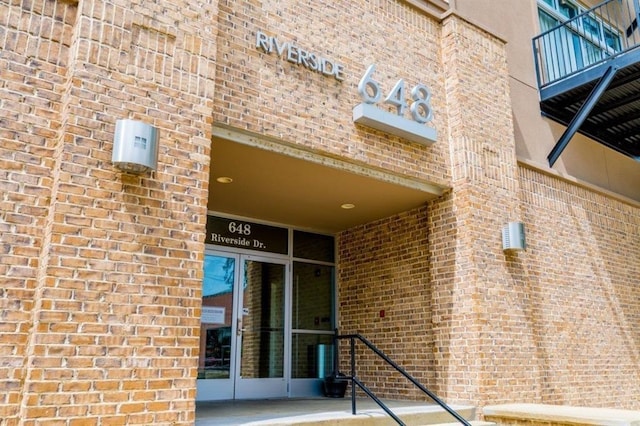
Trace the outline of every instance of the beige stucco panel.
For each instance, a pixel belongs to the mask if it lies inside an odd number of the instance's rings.
[[[539,31],[536,1],[484,0],[455,0],[452,4],[461,15],[490,32],[502,37],[507,43],[507,51],[516,142],[516,151],[518,158],[545,170],[550,171],[547,157],[565,130],[565,127],[542,117],[539,106],[539,99],[531,44],[531,40]],[[640,200],[640,188],[630,183],[640,181],[640,163],[609,148],[577,133],[571,140],[552,169],[568,177],[635,200]],[[600,1],[582,2],[590,7],[601,2]]]
[[[636,161],[577,133],[569,143],[553,168],[562,174],[633,199],[640,199],[640,187],[631,183],[640,181],[640,167]],[[564,126],[545,118],[540,114],[537,90],[513,78],[510,82],[514,115],[514,126],[516,142],[516,153],[518,157],[542,169],[549,169],[547,157],[565,130]]]
[[[536,89],[512,78],[511,80],[512,102],[514,113],[514,122],[516,142],[516,152],[519,158],[526,159],[543,168],[548,168],[548,162],[547,157],[553,148],[556,142],[563,134],[565,127],[545,118],[539,113],[538,94]],[[579,179],[583,179],[591,183],[605,188],[609,186],[609,177],[607,173],[607,164],[603,160],[607,148],[578,134],[571,141],[554,167],[562,173],[570,174]]]
[[[456,11],[464,18],[506,41],[507,56],[509,60],[509,70],[511,76],[531,86],[536,86],[531,41],[537,32],[537,15],[535,1],[491,0],[455,0],[451,1]],[[513,62],[512,58],[519,59]]]

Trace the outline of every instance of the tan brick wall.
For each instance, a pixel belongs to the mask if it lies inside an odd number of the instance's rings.
[[[442,24],[399,1],[299,3],[292,7],[277,1],[224,1],[208,3],[178,2],[150,3],[37,0],[19,3],[0,0],[0,278],[0,424],[193,424],[200,325],[200,301],[211,126],[214,122],[248,130],[372,167],[449,186],[451,191],[426,206],[343,232],[338,237],[340,331],[360,332],[448,401],[479,404],[519,401],[638,407],[639,269],[639,208],[516,164],[504,43],[452,14]],[[409,87],[421,82],[432,88],[438,143],[427,148],[352,125],[351,109],[360,102],[355,86],[370,63],[379,65],[375,76],[386,93],[402,77]],[[160,128],[159,170],[145,176],[122,175],[109,162],[116,118],[135,118]],[[341,83],[255,49],[255,33],[259,30],[345,64],[347,77]],[[362,378],[385,396],[415,398],[417,394],[370,356],[361,355]],[[500,227],[513,219],[526,222],[529,250],[515,254],[502,253]]]
[[[205,227],[216,25],[214,18],[217,4],[180,2],[138,5],[127,2],[84,1],[79,3],[46,1],[2,2],[2,82],[0,88],[3,110],[14,114],[2,119],[0,130],[3,170],[0,179],[2,190],[2,250],[11,255],[0,260],[0,272],[10,284],[0,294],[3,315],[0,374],[0,416],[5,424],[88,424],[192,424],[194,415],[204,231]],[[115,119],[132,117],[160,128],[159,170],[148,175],[134,176],[118,172],[110,162]]]
[[[361,332],[416,375],[447,401],[475,403],[536,402],[638,409],[638,318],[638,265],[629,259],[640,258],[638,238],[640,219],[639,207],[518,165],[515,160],[503,44],[453,16],[444,22],[443,55],[448,72],[446,81],[450,130],[452,189],[419,212],[423,222],[415,231],[412,212],[343,232],[339,239],[339,295],[341,332]],[[373,362],[359,374],[385,396],[405,395],[407,391],[392,379],[390,373],[369,358],[361,357],[361,367]],[[503,253],[500,231],[507,221],[522,220],[526,227],[528,251]],[[417,323],[388,313],[406,305],[405,294],[422,307]],[[423,265],[423,273],[406,269],[406,262]],[[406,242],[417,232],[423,244],[412,246]],[[411,360],[420,358],[422,366],[415,369]],[[419,298],[410,293],[417,287],[423,292]],[[383,306],[387,312],[386,319],[377,317]]]
[[[40,1],[24,4],[2,1],[0,5],[0,192],[0,300],[0,423],[12,424],[16,422],[26,371],[27,342],[32,328],[34,302],[36,298],[37,276],[45,234],[46,218],[51,200],[53,158],[57,132],[61,125],[62,88],[66,82],[65,71],[69,56],[69,46],[77,9],[75,3],[59,3]]]
[[[431,242],[434,316],[433,322],[437,362],[438,391],[449,400],[478,404],[503,397],[503,389],[510,388],[510,396],[517,399],[531,397],[535,392],[530,375],[529,348],[532,344],[531,332],[522,321],[526,314],[521,307],[526,301],[526,294],[515,286],[515,280],[509,269],[510,258],[502,252],[501,228],[508,222],[522,219],[518,203],[518,183],[505,47],[503,42],[452,15],[443,24],[443,58],[447,69],[446,88],[450,127],[452,191],[429,205],[430,237]]]
[[[429,147],[411,143],[354,125],[352,121],[352,108],[361,102],[356,86],[369,65],[375,63],[377,67],[374,77],[381,85],[384,98],[400,78],[404,78],[407,91],[419,83],[427,85],[433,92],[432,103],[435,114],[433,124],[440,133],[440,140],[446,140],[446,115],[443,92],[442,68],[439,56],[440,27],[437,21],[402,2],[383,0],[371,2],[356,2],[345,0],[326,2],[296,2],[284,3],[274,0],[259,1],[220,1],[219,25],[225,41],[218,46],[217,76],[214,111],[215,122],[281,139],[283,143],[291,143],[356,162],[443,184],[447,184],[449,174],[444,158],[448,154],[445,142]],[[341,82],[288,62],[274,53],[267,54],[256,48],[256,31],[276,37],[280,43],[289,42],[345,65],[346,79]]]
[[[535,402],[572,405],[640,409],[640,390],[639,353],[640,289],[638,285],[640,250],[640,208],[529,168],[521,168],[522,203],[527,230],[528,250],[520,259],[512,264],[513,272],[521,277],[527,293],[528,322],[534,331],[535,347],[532,356],[538,365],[539,374],[536,378],[539,395]]]
[[[434,353],[432,329],[430,325],[432,305],[432,290],[429,280],[429,268],[427,228],[427,211],[424,207],[376,222],[348,230],[339,235],[338,267],[339,332],[344,333],[360,333],[422,383],[430,387],[434,385]],[[420,397],[413,386],[404,378],[392,370],[362,344],[357,344],[357,373],[359,378],[382,396],[408,399]],[[341,371],[350,374],[348,351],[342,350],[340,362]],[[340,343],[342,349],[348,348],[348,340]]]

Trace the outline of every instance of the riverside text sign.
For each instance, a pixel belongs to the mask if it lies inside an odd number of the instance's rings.
[[[261,31],[257,31],[256,36],[256,48],[269,54],[274,52],[279,56],[294,64],[301,65],[308,69],[334,78],[339,81],[343,81],[345,77],[344,70],[344,66],[336,62],[316,54],[303,49],[291,42],[284,42],[278,41],[276,37],[267,35]]]

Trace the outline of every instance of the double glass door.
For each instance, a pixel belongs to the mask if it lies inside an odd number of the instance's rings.
[[[288,261],[253,256],[222,253],[206,253],[205,258],[205,271],[202,300],[201,339],[198,382],[198,400],[282,397],[287,396],[287,374],[290,344],[287,340],[286,325],[290,319],[286,317]]]

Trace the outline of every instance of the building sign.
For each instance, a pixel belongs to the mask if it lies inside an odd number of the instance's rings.
[[[201,319],[201,323],[206,324],[225,324],[225,307],[209,307],[203,306],[202,309]]]
[[[234,219],[223,218],[214,216],[207,216],[207,222],[205,243],[222,246],[282,254],[288,254],[288,229]]]
[[[430,89],[421,83],[412,88],[410,106],[406,97],[404,80],[400,79],[389,92],[383,103],[391,105],[396,108],[396,115],[384,109],[377,107],[383,93],[379,83],[373,79],[372,75],[375,70],[375,65],[370,65],[358,85],[358,91],[363,101],[361,104],[355,106],[353,110],[353,122],[421,144],[430,145],[436,141],[437,135],[435,128],[426,125],[433,119],[433,113],[430,102],[431,94]],[[411,119],[405,118],[405,112],[409,108]]]
[[[339,81],[343,81],[345,77],[344,66],[332,60],[326,58],[318,54],[306,50],[296,45],[292,42],[281,42],[275,37],[267,35],[261,31],[257,31],[256,36],[256,48],[268,54],[276,53],[278,57],[282,57],[291,63],[299,65],[311,70],[334,78]]]

